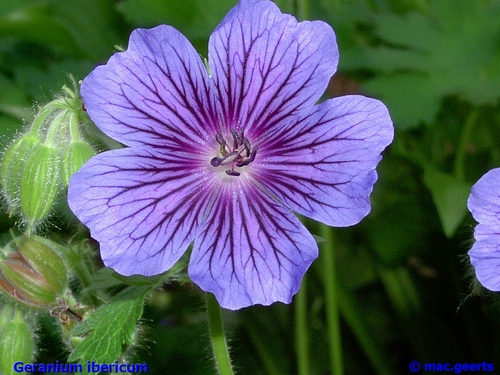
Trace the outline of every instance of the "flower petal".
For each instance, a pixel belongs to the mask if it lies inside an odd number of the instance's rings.
[[[181,145],[195,141],[205,142],[206,131],[215,125],[215,116],[214,101],[209,92],[208,74],[200,57],[190,43],[180,32],[169,26],[162,25],[151,29],[137,29],[132,32],[127,51],[114,54],[106,65],[97,67],[92,73],[83,80],[81,91],[85,106],[91,118],[104,133],[126,145],[133,146],[152,145],[162,147],[166,144]]]
[[[237,309],[256,304],[268,305],[277,301],[289,303],[299,287],[302,276],[318,254],[318,248],[316,242],[307,230],[294,215],[259,190],[240,189],[234,184],[224,186],[219,193],[205,223],[195,241],[189,267],[189,274],[192,280],[205,291],[214,293],[222,307],[229,309]]]
[[[380,153],[393,139],[393,126],[386,107],[379,101],[359,96],[345,96],[339,98],[331,99],[315,107],[310,115],[302,117],[292,124],[269,134],[269,138],[258,147],[260,155],[256,177],[267,190],[294,211],[332,226],[348,226],[356,224],[370,212],[369,196],[377,177],[375,169],[381,158]]]
[[[477,278],[483,286],[493,291],[500,291],[500,167],[487,172],[472,188],[468,201],[468,207],[474,218],[479,224],[475,227],[474,236],[476,240],[468,254],[475,269]]]
[[[500,223],[500,167],[489,171],[477,181],[472,188],[467,205],[475,220],[479,222],[475,229],[474,235],[477,241],[491,239],[497,239]],[[500,243],[500,237],[498,242]]]
[[[479,241],[474,243],[474,244],[468,253],[471,263],[474,267],[477,279],[486,288],[492,291],[500,291],[500,243],[498,240],[494,241]]]
[[[338,51],[334,32],[329,25],[321,21],[299,22],[292,16],[282,14],[274,3],[267,1],[245,1],[235,7],[212,34],[209,43],[209,59],[210,69],[222,108],[222,117],[226,133],[231,128],[244,127],[249,137],[256,139],[263,133],[277,124],[284,118],[299,110],[313,105],[325,91],[330,78],[335,72],[338,61]]]
[[[148,276],[161,273],[169,269],[180,258],[194,238],[209,201],[211,193],[202,189],[201,182],[204,177],[203,168],[197,168],[197,161],[190,160],[188,155],[167,154],[160,150],[140,148],[131,149],[127,148],[109,151],[97,155],[88,162],[71,178],[68,193],[69,206],[80,220],[90,228],[91,236],[100,243],[101,256],[105,265],[124,275],[140,274]]]

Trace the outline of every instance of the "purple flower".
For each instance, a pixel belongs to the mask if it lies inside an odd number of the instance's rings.
[[[297,22],[294,17],[282,14],[271,1],[242,0],[225,18],[209,38],[208,69],[188,40],[174,28],[167,26],[134,30],[127,51],[113,55],[107,64],[96,68],[82,83],[81,92],[89,115],[102,131],[129,147],[102,153],[93,158],[71,179],[68,199],[71,208],[99,243],[103,263],[124,275],[154,275],[169,270],[194,241],[188,271],[191,279],[204,290],[215,294],[222,307],[236,309],[255,304],[268,305],[276,301],[289,302],[298,289],[302,276],[318,254],[317,243],[293,212],[309,217],[332,226],[349,226],[357,223],[370,212],[369,195],[377,178],[375,169],[382,150],[392,141],[393,129],[386,107],[378,101],[359,96],[345,96],[317,104],[338,64],[338,51],[333,30],[324,22]]]
[[[474,231],[474,236],[476,241],[468,253],[472,264],[475,269],[477,278],[484,287],[493,291],[500,291],[500,167],[489,171],[483,176],[479,180],[472,188],[468,201],[468,208],[474,218],[478,223]]]

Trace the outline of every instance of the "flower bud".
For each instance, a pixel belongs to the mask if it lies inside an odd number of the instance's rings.
[[[11,212],[13,211],[20,198],[20,180],[23,173],[26,161],[31,155],[35,147],[40,144],[40,138],[35,134],[31,133],[27,133],[14,141],[7,149],[3,157],[1,169],[1,180],[3,189],[3,193],[7,200]]]
[[[8,322],[12,321],[12,320],[14,316],[14,312],[15,308],[13,304],[4,303],[0,311],[0,332],[1,332]]]
[[[58,254],[55,249],[59,246],[51,241],[43,237],[33,236],[28,237],[22,236],[15,241],[20,253],[32,269],[44,279],[56,295],[63,295],[67,287],[67,271],[64,262]]]
[[[48,214],[52,208],[55,202],[59,186],[58,152],[56,148],[45,144],[39,144],[35,148],[27,160],[24,169],[20,182],[21,191],[20,194],[21,208],[24,216],[28,223],[28,233],[34,224],[44,219]]]
[[[2,338],[0,341],[0,372],[5,375],[18,374],[13,365],[17,362],[29,363],[31,361],[34,351],[34,339],[29,324],[24,320],[20,310],[16,310],[14,317],[14,319],[7,323],[4,328],[0,333]]]
[[[53,242],[36,236],[19,238],[14,241],[18,248],[18,251],[14,251],[7,254],[7,259],[0,260],[0,291],[17,301],[32,307],[45,308],[55,303],[57,297],[63,295],[67,287],[67,272],[63,261],[54,250],[55,244],[53,248],[49,245]]]
[[[42,307],[47,306],[54,302],[56,297],[48,284],[41,276],[37,274],[31,269],[25,265],[14,261],[5,260],[0,263],[0,270],[9,286],[10,286],[9,290],[12,296],[22,302],[35,307]],[[0,287],[4,287],[3,282]]]
[[[95,150],[87,143],[83,141],[76,141],[68,144],[66,148],[62,157],[62,178],[64,186],[68,187],[69,180],[73,174],[77,172],[83,165],[87,161],[96,154]]]

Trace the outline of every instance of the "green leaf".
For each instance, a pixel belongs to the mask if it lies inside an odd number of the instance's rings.
[[[429,79],[428,75],[421,73],[401,73],[397,74],[384,76],[381,75],[367,82],[364,86],[365,90],[370,93],[374,93],[377,97],[381,98],[388,107],[392,118],[396,126],[400,129],[405,129],[413,127],[421,122],[428,123],[432,121],[440,106],[440,100],[443,96],[438,93],[439,85]]]
[[[142,314],[144,300],[148,292],[152,290],[153,286],[129,286],[104,305],[100,307],[85,321],[71,331],[72,336],[79,336],[86,335],[84,339],[69,356],[68,362],[77,362],[84,363],[89,360],[99,363],[111,363],[117,359],[122,353],[123,347],[134,343],[134,336],[138,319]]]
[[[118,31],[118,16],[115,12],[112,0],[50,0],[43,2],[23,2],[26,4],[18,4],[16,8],[11,4],[0,9],[0,36],[10,36],[32,41],[55,48],[75,57],[86,57],[94,59],[106,58],[112,51],[114,45],[122,41]]]
[[[213,0],[209,1],[201,0],[123,0],[117,6],[118,10],[122,13],[126,20],[132,24],[139,27],[151,27],[160,24],[168,24],[180,30],[201,52],[206,53],[206,42],[213,30],[224,17],[229,10],[236,4],[236,0]]]
[[[496,104],[500,96],[500,51],[498,47],[498,31],[500,27],[500,2],[490,2],[484,5],[477,1],[463,0],[434,0],[430,2],[428,15],[412,12],[402,16],[386,13],[378,14],[374,19],[375,33],[387,45],[360,51],[356,68],[367,68],[381,73],[365,85],[366,91],[387,103],[396,125],[400,128],[414,127],[422,122],[429,123],[433,120],[439,109],[439,103],[442,98],[452,95],[465,99],[475,105]]]
[[[15,37],[51,46],[71,54],[79,55],[73,39],[66,28],[57,20],[51,15],[51,8],[49,4],[35,4],[31,3],[23,7],[16,8],[9,12],[0,15],[0,36],[5,37]]]
[[[409,256],[413,255],[427,233],[428,227],[426,220],[430,220],[425,215],[422,205],[411,197],[401,197],[398,201],[388,205],[375,217],[365,221],[363,225],[377,257],[386,265],[390,267],[394,267],[405,263]]]
[[[22,65],[14,68],[17,86],[21,87],[34,98],[36,102],[43,103],[47,102],[51,96],[60,91],[62,86],[70,83],[68,76],[71,75],[78,81],[82,79],[91,72],[95,65],[91,62],[87,60],[64,59],[52,63],[46,68],[42,68],[32,65]]]
[[[416,12],[412,12],[405,16],[401,16],[393,13],[380,14],[376,19],[376,33],[384,39],[385,41],[397,46],[420,52],[432,52],[434,44],[439,43],[442,36],[441,32],[433,20],[429,16]]]
[[[0,74],[0,132],[2,133],[2,137],[0,137],[0,149],[5,151],[5,145],[11,142],[13,135],[20,131],[23,126],[23,121],[29,122],[32,116],[32,112],[28,107],[29,101],[24,92],[9,79],[2,74]]]
[[[20,120],[21,120],[27,117],[31,114],[31,111],[24,109],[29,102],[24,92],[18,87],[9,79],[2,74],[0,74],[0,111],[1,111]]]
[[[17,9],[34,3],[34,0],[2,0],[0,3],[0,16],[4,15],[16,10]]]
[[[444,233],[448,238],[452,237],[463,219],[467,211],[467,200],[470,193],[471,185],[459,180],[453,176],[428,167],[424,172],[424,182],[430,191],[439,215]]]
[[[370,249],[373,249],[379,261],[389,267],[396,267],[407,264],[408,258],[421,250],[421,245],[435,229],[440,227],[438,216],[433,210],[433,204],[428,197],[422,194],[421,179],[416,176],[413,166],[404,159],[387,154],[377,168],[379,179],[371,196],[372,206],[372,213],[358,225],[367,236],[370,244]],[[399,143],[395,145],[395,150],[399,147]],[[403,136],[399,141],[405,141]]]
[[[62,59],[61,60],[50,64],[46,69],[41,69],[31,66],[25,66],[15,69],[17,83],[23,86],[28,93],[41,103],[47,102],[55,93],[59,93],[64,85],[70,86],[71,82],[70,76],[74,77],[77,82],[87,76],[94,68],[95,64],[88,60]]]
[[[81,51],[87,56],[95,60],[107,59],[114,51],[114,46],[123,42],[125,35],[122,36],[121,33],[128,30],[123,30],[123,25],[119,23],[120,19],[115,10],[113,0],[52,0],[54,16],[68,31]]]

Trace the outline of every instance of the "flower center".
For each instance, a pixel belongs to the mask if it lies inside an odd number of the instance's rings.
[[[243,131],[238,132],[232,128],[230,132],[233,139],[233,147],[231,148],[220,133],[216,133],[216,140],[220,147],[220,152],[223,157],[215,157],[211,159],[211,166],[216,167],[225,166],[230,168],[225,170],[225,173],[230,176],[240,176],[241,173],[236,170],[237,168],[241,168],[246,166],[253,162],[256,156],[258,149],[257,145],[252,148],[249,140],[244,136]]]

